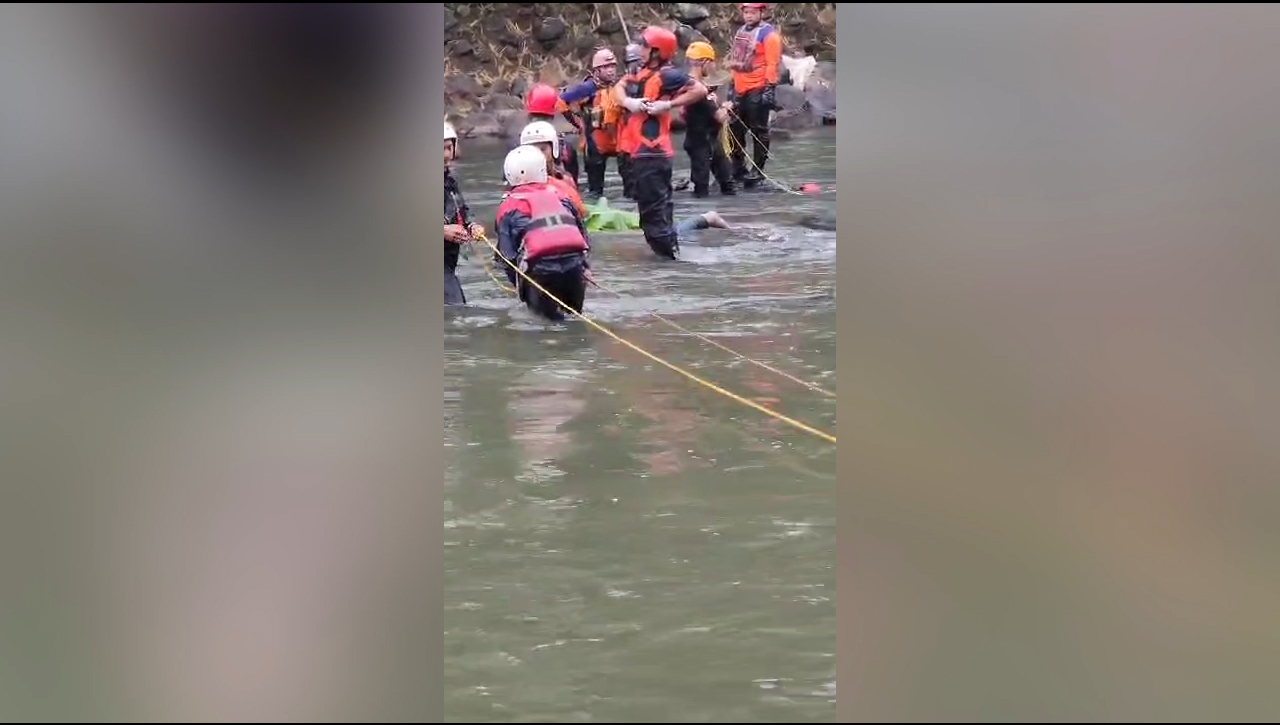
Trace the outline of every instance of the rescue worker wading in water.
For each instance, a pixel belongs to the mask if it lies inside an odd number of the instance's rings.
[[[542,121],[537,121],[526,126],[521,132],[520,141],[522,146],[530,146],[539,150],[545,157],[548,177],[547,183],[558,191],[573,204],[575,210],[584,221],[588,217],[588,212],[574,183],[559,166],[560,146],[562,142],[552,124]]]
[[[668,259],[678,258],[679,246],[675,225],[672,180],[674,151],[671,138],[671,110],[705,99],[707,88],[683,70],[672,66],[671,62],[677,50],[677,40],[674,32],[651,25],[641,35],[644,65],[639,71],[623,78],[615,88],[617,100],[630,113],[627,120],[629,151],[632,157],[631,170],[640,223],[646,241],[655,254]]]
[[[456,179],[453,175],[450,166],[457,153],[458,136],[452,124],[446,121],[444,125],[444,299],[445,305],[466,305],[466,297],[456,274],[461,245],[484,232],[483,227],[472,222],[469,208]]]
[[[588,257],[590,247],[584,220],[577,215],[571,203],[547,182],[546,162],[542,153],[532,146],[522,146],[509,152],[504,162],[504,176],[510,189],[498,208],[495,225],[498,241],[494,264],[503,268],[521,300],[534,313],[551,320],[564,320],[566,310],[515,272],[504,259],[516,265],[548,292],[576,312],[581,313],[590,276]]]
[[[730,163],[721,142],[721,134],[729,113],[718,106],[717,96],[713,91],[704,99],[686,107],[684,112],[686,127],[684,148],[689,156],[691,168],[690,175],[694,196],[700,198],[708,196],[710,179],[713,174],[722,194],[731,195],[736,193],[734,181],[731,174]],[[715,59],[715,51],[708,43],[697,41],[689,45],[685,54],[691,77],[704,83]]]
[[[731,151],[734,177],[743,181],[744,188],[752,188],[762,180],[762,172],[768,162],[770,145],[769,124],[770,113],[776,106],[776,86],[778,82],[782,48],[781,36],[771,24],[762,22],[763,15],[767,7],[767,3],[741,3],[741,10],[744,23],[735,35],[728,58],[733,80],[734,97],[730,107],[735,117],[730,126],[733,139]],[[753,162],[749,170],[745,151],[750,141]]]
[[[554,87],[544,84],[538,84],[529,89],[525,97],[525,108],[527,116],[527,123],[542,121],[553,124],[557,112],[568,109],[560,102],[558,93]],[[561,152],[560,165],[577,186],[579,175],[579,156],[572,143],[560,143]],[[521,144],[517,135],[508,145],[508,150],[512,150]]]
[[[620,108],[620,123],[618,137],[618,159],[619,171],[623,184],[623,196],[628,199],[634,199],[634,186],[630,171],[630,151],[633,134],[628,123],[629,113],[625,108]],[[641,51],[641,46],[637,44],[628,44],[624,50],[626,75],[636,74],[642,66]]]
[[[603,196],[607,162],[611,158],[617,158],[618,135],[622,110],[613,96],[612,88],[617,79],[617,58],[608,48],[597,50],[593,57],[591,74],[577,85],[561,93],[559,100],[573,110],[577,119],[584,153],[588,198],[597,199]],[[619,161],[619,175],[623,173]]]

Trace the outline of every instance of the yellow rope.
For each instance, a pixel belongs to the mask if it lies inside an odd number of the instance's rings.
[[[687,334],[743,360],[821,394],[828,397],[835,398],[835,393],[791,375],[783,371],[738,352],[711,338],[686,328],[654,311],[647,311],[648,314],[677,330]],[[623,295],[594,281],[591,283],[601,290],[619,297]]]
[[[616,341],[667,368],[702,386],[775,419],[833,444],[837,443],[836,437],[734,393],[701,378],[693,373],[665,360],[618,335],[594,320],[573,309],[553,295],[512,262],[501,255],[494,244],[483,236],[479,239],[487,245],[526,282],[557,304],[584,322]]]
[[[767,175],[756,163],[752,155],[748,153],[745,144],[741,143],[728,131],[730,124],[725,123],[723,132],[727,139],[721,143],[726,144],[726,154],[731,154],[733,148],[737,148],[742,154],[744,158],[759,175],[763,179],[774,185],[778,189],[787,193],[800,196],[806,196],[803,192],[797,191]],[[742,128],[749,134],[755,145],[760,143],[758,136],[743,123]]]
[[[487,237],[483,232],[478,235],[468,236],[468,242],[471,246],[485,272],[497,287],[508,294],[516,294],[515,288],[507,285],[495,274],[491,265],[484,255],[479,253],[475,246],[474,242],[479,241],[489,244]]]

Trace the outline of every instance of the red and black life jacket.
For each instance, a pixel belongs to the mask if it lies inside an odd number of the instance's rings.
[[[556,189],[546,184],[528,184],[512,190],[501,203],[497,216],[499,220],[511,211],[518,211],[530,218],[530,223],[522,241],[523,258],[530,260],[557,255],[588,251],[588,244],[573,215],[562,203],[563,197]]]

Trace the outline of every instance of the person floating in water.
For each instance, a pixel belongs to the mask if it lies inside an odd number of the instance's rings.
[[[568,107],[560,101],[559,94],[554,87],[546,84],[538,84],[529,89],[525,98],[525,106],[528,123],[543,121],[553,125],[554,119],[558,112],[568,112]],[[559,164],[573,181],[576,188],[579,178],[579,156],[573,143],[565,143],[565,138],[558,136],[560,141],[559,148]],[[508,151],[522,144],[518,136],[509,143]]]
[[[589,261],[590,245],[584,219],[578,216],[573,204],[555,187],[548,183],[547,165],[544,153],[531,146],[521,146],[508,153],[504,163],[504,176],[510,189],[498,208],[495,224],[498,240],[494,263],[503,268],[521,301],[534,313],[554,321],[564,320],[567,310],[581,314],[585,301],[586,289],[591,280]],[[525,275],[556,298],[558,303],[525,279]],[[526,274],[517,274],[513,265]]]
[[[685,138],[683,146],[690,159],[690,177],[695,197],[703,198],[708,196],[710,179],[713,175],[722,195],[736,195],[735,183],[731,173],[730,162],[721,141],[721,135],[728,117],[728,111],[720,107],[715,93],[710,91],[705,99],[686,106],[684,116],[686,125]],[[690,44],[686,51],[690,77],[705,84],[716,59],[715,51],[709,43],[697,41]]]
[[[466,297],[456,274],[461,245],[484,233],[483,227],[472,222],[470,210],[450,167],[457,154],[458,137],[454,126],[445,120],[444,127],[444,299],[445,305],[466,305]]]
[[[521,132],[520,141],[522,146],[532,146],[545,156],[548,176],[547,183],[556,188],[566,198],[572,202],[579,217],[585,221],[588,213],[574,182],[559,163],[561,139],[552,125],[544,121],[537,121],[527,125]]]

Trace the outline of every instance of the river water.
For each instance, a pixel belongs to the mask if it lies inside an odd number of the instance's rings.
[[[458,268],[471,306],[445,312],[445,720],[456,722],[794,722],[835,720],[835,446],[695,384],[578,321],[555,324],[535,320],[495,286],[473,256]],[[835,233],[795,225],[804,214],[835,215],[835,129],[821,129],[775,142],[770,174],[782,182],[818,182],[825,192],[808,196],[759,192],[699,200],[677,191],[677,218],[716,208],[737,229],[708,231],[682,246],[682,262],[659,262],[636,231],[594,236],[593,266],[597,280],[621,296],[590,292],[586,312],[622,337],[716,384],[835,436],[835,401],[672,329],[649,314],[649,310],[829,391],[836,391]],[[456,170],[478,220],[492,230],[504,147],[471,140]],[[608,194],[615,197],[621,187],[611,163]],[[676,177],[687,176],[687,158],[678,154]]]

